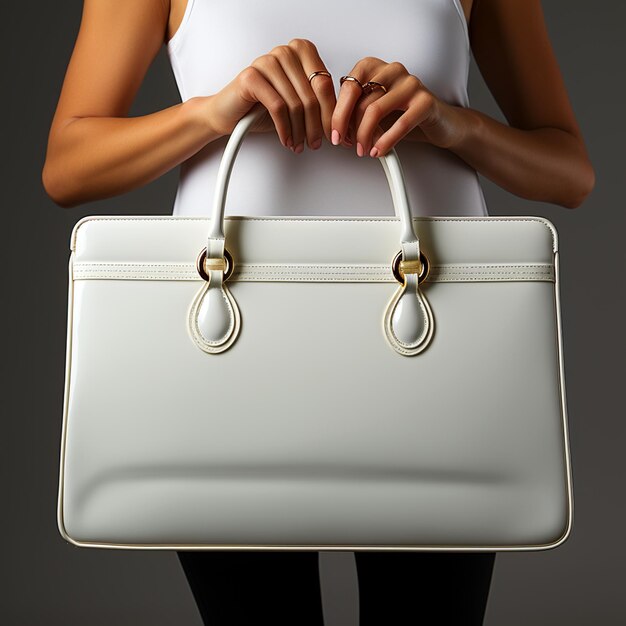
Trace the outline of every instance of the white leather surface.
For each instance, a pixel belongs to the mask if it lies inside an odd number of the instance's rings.
[[[429,280],[420,285],[436,319],[436,330],[427,349],[408,359],[391,349],[384,336],[382,312],[399,285],[394,279],[333,280],[333,264],[387,267],[398,250],[397,218],[226,218],[226,244],[236,263],[287,265],[285,278],[226,281],[241,311],[241,331],[235,344],[220,355],[198,350],[186,327],[189,309],[204,281],[199,277],[136,278],[114,263],[191,265],[206,242],[206,218],[107,216],[80,220],[72,233],[68,301],[68,343],[58,510],[59,529],[66,540],[81,546],[146,549],[287,549],[518,550],[552,548],[566,539],[572,523],[572,499],[559,315],[556,231],[546,219],[532,217],[414,218],[422,249],[434,265],[461,264],[466,273],[457,280]],[[551,265],[553,279],[470,278],[474,264]],[[315,281],[290,279],[289,264],[316,264]],[[73,279],[73,263],[100,263],[100,277]]]
[[[233,255],[235,263],[301,263],[390,264],[399,247],[400,220],[392,216],[366,217],[271,216],[267,217],[225,216],[226,246]],[[434,265],[458,263],[553,263],[553,252],[557,250],[557,235],[553,225],[547,219],[533,216],[494,217],[471,216],[447,217],[422,216],[412,218],[420,240],[420,247]],[[206,235],[210,222],[210,218],[165,216],[87,216],[76,223],[71,236],[71,248],[75,253],[75,262],[172,263],[195,263],[196,256],[206,244]],[[151,228],[146,238],[146,223]]]

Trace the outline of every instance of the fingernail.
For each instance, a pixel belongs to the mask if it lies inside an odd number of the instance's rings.
[[[377,157],[379,152],[377,148],[375,147],[373,147],[370,152],[370,156],[373,157]]]
[[[357,154],[359,157],[363,157],[364,153],[364,150],[362,144],[359,142],[357,142],[357,149],[356,147]]]
[[[301,153],[304,149],[304,145],[302,141],[301,143],[297,145],[294,151],[297,154]]]
[[[340,141],[340,136],[339,132],[335,129],[333,129],[332,132],[331,140],[333,145],[339,145]]]
[[[311,148],[315,150],[320,148],[322,142],[322,138],[318,138],[311,144]]]
[[[286,141],[286,143],[287,147],[291,148],[293,146],[293,142],[291,136],[289,136]]]

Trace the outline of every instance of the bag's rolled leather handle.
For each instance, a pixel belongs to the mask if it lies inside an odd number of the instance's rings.
[[[225,147],[218,171],[212,210],[212,217],[208,235],[207,250],[206,258],[224,258],[224,229],[225,207],[229,181],[235,160],[244,138],[251,127],[267,111],[262,104],[258,103],[237,123]],[[420,259],[420,252],[419,241],[413,225],[411,211],[404,177],[398,156],[394,148],[385,156],[377,157],[383,167],[390,189],[395,213],[401,222],[401,231],[399,239],[403,260],[411,261]]]
[[[202,276],[206,281],[194,300],[188,319],[190,335],[198,347],[209,353],[219,353],[229,348],[239,335],[241,314],[235,298],[226,285],[224,220],[227,189],[234,162],[243,140],[253,123],[263,115],[265,110],[262,104],[258,103],[236,125],[227,143],[218,170],[212,215],[206,250],[201,252],[199,259],[204,266]],[[414,229],[405,181],[396,151],[392,149],[386,156],[378,157],[385,173],[390,189],[395,213],[401,223],[400,244],[402,260],[409,263],[404,263],[403,281],[387,305],[383,318],[383,327],[386,339],[394,350],[403,355],[409,356],[419,353],[427,347],[433,334],[434,320],[430,306],[419,288],[420,281],[426,275],[421,272],[428,264],[422,265],[419,241]]]

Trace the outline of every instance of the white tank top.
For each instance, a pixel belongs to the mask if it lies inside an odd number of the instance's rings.
[[[399,61],[438,97],[453,105],[468,106],[467,84],[470,56],[467,24],[459,0],[353,0],[302,2],[291,0],[188,0],[181,24],[166,47],[182,100],[218,92],[257,57],[297,36],[313,41],[333,78],[338,93],[340,76],[348,74],[358,60],[373,55],[387,62]],[[246,134],[231,175],[225,211],[226,215],[393,215],[391,196],[379,159],[356,156],[356,149],[333,145],[324,138],[320,149],[313,151],[307,148],[297,155],[282,146],[276,132]],[[405,139],[395,145],[405,176],[413,215],[488,215],[477,172],[449,150]],[[220,137],[183,162],[172,215],[210,215],[217,170],[228,137]]]

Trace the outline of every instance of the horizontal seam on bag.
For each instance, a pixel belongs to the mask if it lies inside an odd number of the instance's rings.
[[[376,269],[382,267],[386,267],[390,264],[362,264],[356,263],[352,264],[290,263],[261,264],[251,263],[240,263],[239,266],[247,268],[266,267],[322,267],[359,268],[363,267]],[[166,267],[175,266],[190,267],[194,264],[187,262],[156,263],[148,262],[138,262],[134,263],[122,262],[79,261],[74,263],[75,268],[85,265],[102,265],[118,267],[129,266]],[[494,264],[490,263],[474,264],[453,263],[436,265],[432,265],[431,269],[451,267],[484,268],[482,267],[501,268],[522,268],[538,266],[551,266],[551,263],[533,262],[526,263],[513,263],[509,264],[505,263]]]

